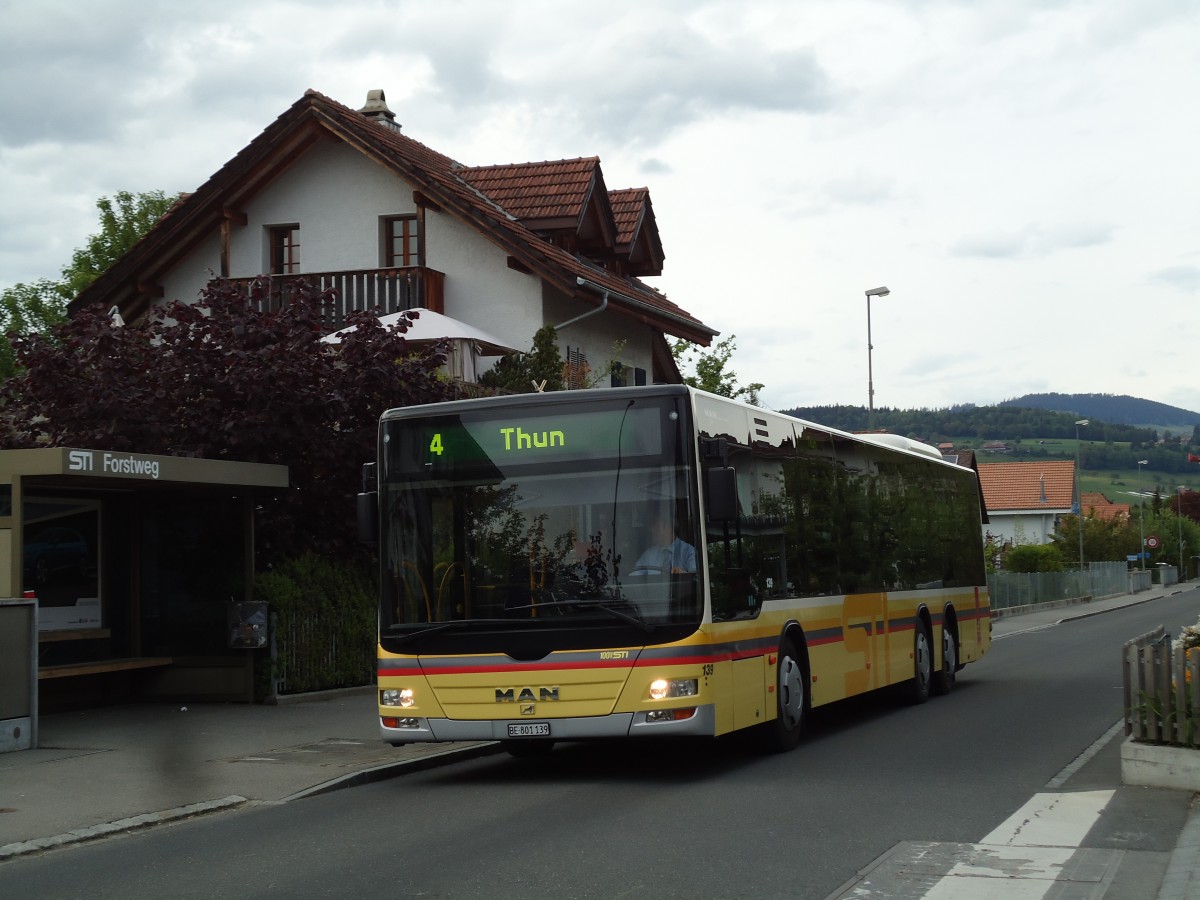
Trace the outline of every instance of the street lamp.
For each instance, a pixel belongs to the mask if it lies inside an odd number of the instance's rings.
[[[1141,473],[1141,467],[1148,464],[1148,460],[1137,460],[1138,472],[1139,517],[1139,532],[1140,536],[1139,559],[1139,568],[1144,570],[1145,539],[1144,534],[1144,498],[1143,485]]]
[[[1176,498],[1177,533],[1178,545],[1178,556],[1179,564],[1178,577],[1181,582],[1185,580],[1184,576],[1183,559],[1182,528],[1182,495],[1187,489],[1187,485],[1178,485]]]
[[[1081,449],[1080,444],[1080,427],[1089,425],[1089,419],[1075,420],[1077,445],[1076,449],[1075,486],[1076,492],[1079,539],[1079,565],[1081,576],[1084,570],[1084,546],[1083,525],[1084,521],[1080,480]]]
[[[873,347],[872,343],[870,314],[872,297],[884,297],[890,294],[890,290],[884,286],[866,290],[868,345],[868,362],[869,398],[868,431],[874,431],[874,410],[873,399],[874,393],[873,384],[872,353]]]

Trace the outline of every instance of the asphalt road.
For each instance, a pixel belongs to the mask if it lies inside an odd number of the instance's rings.
[[[1190,591],[1112,613],[1001,637],[986,659],[963,670],[954,694],[911,708],[886,694],[817,711],[808,739],[791,754],[764,756],[748,741],[561,746],[546,760],[514,760],[497,755],[286,804],[253,807],[12,862],[0,869],[0,895],[14,897],[117,897],[314,896],[615,898],[622,897],[826,897],[870,862],[904,840],[976,842],[1053,781],[1063,791],[1120,783],[1115,741],[1078,770],[1068,768],[1121,718],[1120,646],[1125,640],[1163,623],[1173,630],[1196,621],[1200,591]],[[1166,804],[1156,819],[1163,834],[1148,834],[1145,820],[1135,823],[1148,847],[1177,835],[1183,805]]]

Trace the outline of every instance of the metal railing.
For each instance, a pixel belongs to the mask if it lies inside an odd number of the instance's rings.
[[[1131,583],[1131,575],[1125,562],[1092,562],[1085,571],[1030,573],[998,572],[988,576],[989,593],[992,610],[1006,609],[1043,603],[1109,596],[1150,588],[1147,571],[1147,582],[1144,586]]]
[[[325,311],[325,320],[332,329],[341,328],[350,312],[378,307],[383,315],[421,307],[440,312],[444,306],[444,273],[424,267],[407,267],[276,275],[265,275],[247,279],[226,279],[249,294],[251,286],[261,280],[267,283],[267,293],[257,305],[260,311],[278,309],[288,304],[298,283],[303,281],[320,291],[332,290],[336,301]]]
[[[1136,741],[1200,748],[1200,647],[1188,648],[1181,643],[1174,646],[1170,635],[1160,626],[1153,631],[1126,642],[1122,651],[1125,733]]]

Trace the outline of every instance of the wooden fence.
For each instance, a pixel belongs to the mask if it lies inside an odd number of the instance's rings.
[[[1160,626],[1153,631],[1126,642],[1122,655],[1125,719],[1125,733],[1136,741],[1200,748],[1200,647],[1187,648],[1182,643],[1173,645],[1172,637]]]

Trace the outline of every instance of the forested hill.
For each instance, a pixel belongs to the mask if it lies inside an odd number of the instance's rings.
[[[1191,431],[1200,421],[1200,413],[1156,402],[1125,395],[1040,393],[1027,395],[1002,402],[998,406],[1007,407],[1036,408],[1068,413],[1077,418],[1098,419],[1108,423],[1123,425],[1154,425]]]
[[[883,408],[875,410],[875,428],[936,444],[954,438],[975,438],[987,440],[1009,440],[1039,438],[1073,439],[1076,435],[1075,423],[1080,414],[1013,406],[984,406],[965,405],[937,410],[922,409],[910,410]],[[783,412],[814,422],[851,432],[867,430],[867,408],[843,405],[796,408]],[[1107,423],[1097,418],[1090,423],[1088,439],[1151,444],[1160,437],[1154,429]],[[1186,430],[1181,428],[1178,436],[1196,441],[1196,436],[1190,427]]]

